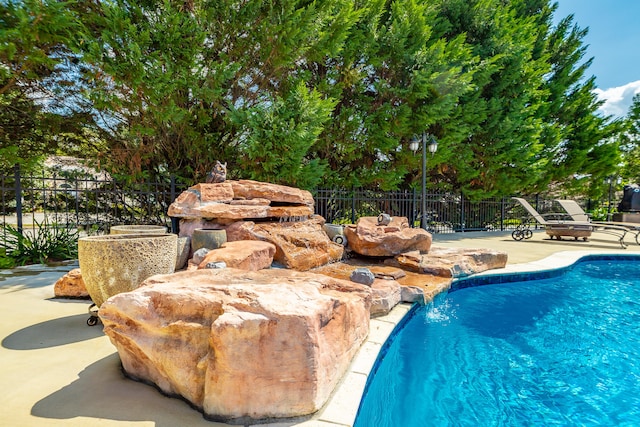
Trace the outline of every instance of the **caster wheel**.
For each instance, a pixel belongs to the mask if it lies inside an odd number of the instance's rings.
[[[93,316],[92,316],[86,320],[88,321],[86,322],[88,326],[95,326],[98,322],[98,318]]]

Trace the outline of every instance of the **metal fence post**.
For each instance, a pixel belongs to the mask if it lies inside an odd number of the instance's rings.
[[[352,189],[352,199],[351,214],[352,220],[351,218],[351,223],[354,224],[356,223],[356,196],[355,189]]]
[[[416,202],[417,194],[415,188],[413,188],[412,195],[411,220],[411,227],[415,228],[416,216],[416,209],[417,211]]]
[[[539,205],[540,203],[540,195],[539,193],[535,195],[535,205],[534,207],[536,211],[539,211],[540,209]],[[536,229],[538,229],[538,224],[536,220],[535,230]]]
[[[170,178],[170,203],[174,203],[172,202],[175,201],[176,197],[176,186],[175,175],[172,174]],[[170,217],[171,223],[171,232],[174,234],[179,234],[179,219],[176,217]]]
[[[20,165],[15,163],[14,170],[15,188],[16,208],[17,226],[17,230],[22,236],[23,232],[22,204],[22,196]]]
[[[461,191],[460,196],[460,228],[461,232],[465,232],[465,209],[464,205],[465,201],[463,193]]]
[[[506,202],[505,197],[501,197],[500,217],[500,230],[503,231],[505,230],[505,224],[504,226],[506,210],[505,212],[506,204]]]

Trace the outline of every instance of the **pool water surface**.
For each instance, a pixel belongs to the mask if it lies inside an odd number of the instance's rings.
[[[355,427],[384,426],[476,426],[585,425],[640,426],[640,256],[590,256],[582,259],[571,267],[538,275],[548,278],[538,279],[533,275],[476,279],[456,282],[449,293],[439,296],[432,304],[414,309],[388,340],[370,376],[355,423]],[[497,280],[505,283],[489,284]]]

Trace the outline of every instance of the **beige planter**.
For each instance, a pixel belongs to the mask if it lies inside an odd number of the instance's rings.
[[[127,292],[137,288],[147,278],[156,274],[166,274],[173,273],[176,265],[177,247],[177,236],[173,234],[118,234],[112,235],[81,237],[78,241],[78,257],[82,276],[89,294],[94,303],[99,307],[104,301],[112,296],[122,292]]]
[[[162,234],[167,232],[167,227],[163,226],[153,225],[119,225],[117,226],[112,226],[110,229],[110,234],[114,235],[117,234]]]
[[[112,226],[110,229],[110,235],[129,234],[162,234],[168,231],[167,227],[155,225],[120,225],[118,226]],[[190,252],[190,237],[178,237],[177,246],[177,255],[175,269],[176,271],[181,269],[186,265]]]

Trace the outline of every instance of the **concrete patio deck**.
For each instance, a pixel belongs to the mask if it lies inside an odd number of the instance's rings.
[[[89,301],[53,299],[53,283],[77,263],[61,267],[32,266],[10,270],[0,270],[0,393],[4,408],[0,413],[0,426],[156,426],[160,427],[191,426],[217,427],[225,424],[206,421],[200,413],[181,400],[163,396],[153,387],[126,379],[121,372],[117,352],[99,327],[87,327]],[[549,269],[564,266],[589,253],[640,253],[640,248],[630,235],[627,239],[628,249],[622,251],[614,236],[595,234],[589,242],[566,240],[548,240],[545,232],[535,232],[532,239],[516,242],[505,232],[484,232],[434,235],[434,245],[444,247],[489,248],[508,252],[509,260],[504,272]],[[345,426],[353,423],[369,372],[382,345],[397,323],[409,309],[409,305],[400,305],[387,316],[371,320],[371,334],[352,364],[351,368],[325,408],[309,420],[301,422],[278,422],[267,426]]]

